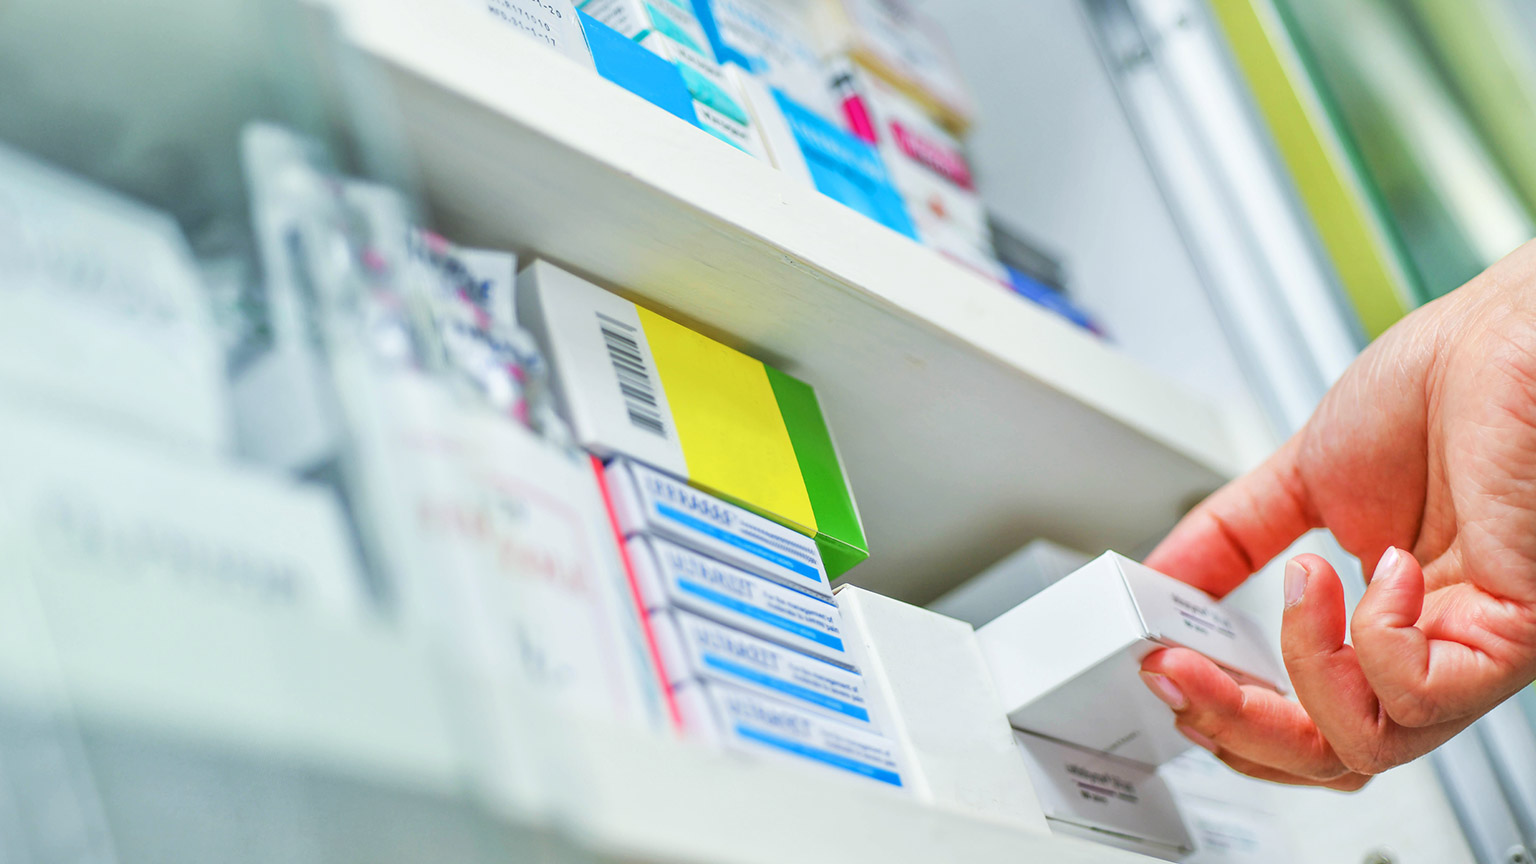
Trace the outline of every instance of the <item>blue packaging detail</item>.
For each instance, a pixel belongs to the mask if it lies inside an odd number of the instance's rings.
[[[644,606],[651,612],[678,608],[847,668],[852,665],[844,643],[839,608],[830,601],[795,590],[657,538],[637,537],[626,542]]]
[[[775,89],[774,95],[807,164],[817,189],[823,194],[914,240],[918,238],[903,200],[893,185],[878,151],[868,143],[843,130]]]
[[[648,467],[622,458],[614,460],[605,470],[620,526],[627,537],[640,534],[664,538],[720,561],[830,601],[832,593],[815,541],[782,525],[693,488],[683,482]]]
[[[669,685],[676,687],[701,678],[739,686],[773,698],[785,700],[828,717],[869,728],[870,718],[862,677],[857,671],[813,657],[678,609],[670,613],[652,613],[652,620]]]
[[[1009,276],[1011,287],[1016,293],[1053,312],[1083,329],[1100,336],[1105,336],[1104,332],[1093,319],[1059,293],[1032,276],[1011,267],[1004,266]]]
[[[681,701],[690,711],[709,712],[710,717],[689,716],[684,720],[691,728],[712,723],[715,737],[731,749],[788,757],[834,768],[898,787],[903,786],[898,755],[894,744],[883,736],[858,726],[824,718],[789,704],[761,696],[746,690],[722,684],[708,682],[690,686],[699,688],[698,697]]]
[[[710,42],[715,57],[720,64],[733,63],[755,73],[760,73],[764,67],[764,61],[760,58],[747,55],[726,44],[722,38],[714,12],[713,0],[692,0],[692,6],[695,16]]]
[[[598,73],[604,78],[696,126],[700,125],[694,107],[692,96],[677,67],[585,13],[580,11],[579,15]]]

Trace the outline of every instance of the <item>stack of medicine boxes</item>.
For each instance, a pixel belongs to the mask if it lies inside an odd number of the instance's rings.
[[[708,35],[697,16],[691,0],[582,0],[576,4],[578,9],[676,66],[692,98],[699,126],[716,137],[760,159],[767,157],[763,143],[739,88],[720,66]]]
[[[849,658],[829,580],[867,557],[861,526],[813,391],[803,383],[557,268],[537,261],[519,273],[517,289],[518,321],[535,334],[551,364],[556,395],[579,441],[600,460],[612,511],[673,715],[686,734],[730,748],[820,763],[897,786],[903,784],[895,746],[872,725],[862,677]]]

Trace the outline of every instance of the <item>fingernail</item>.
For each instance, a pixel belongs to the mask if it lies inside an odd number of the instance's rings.
[[[1191,728],[1184,725],[1176,725],[1177,730],[1189,740],[1200,747],[1214,754],[1218,753],[1220,749],[1219,745],[1214,741]]]
[[[1372,576],[1372,580],[1391,575],[1401,561],[1402,553],[1397,547],[1391,546],[1382,556]]]
[[[1284,572],[1284,608],[1291,608],[1301,601],[1305,593],[1308,576],[1306,569],[1299,561],[1293,559],[1286,564]]]
[[[1176,711],[1183,710],[1188,704],[1187,699],[1180,688],[1169,677],[1159,674],[1142,671],[1140,674],[1146,684],[1157,697]]]

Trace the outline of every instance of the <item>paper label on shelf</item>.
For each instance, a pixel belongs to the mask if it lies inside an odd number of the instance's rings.
[[[815,541],[779,524],[690,487],[686,484],[630,460],[618,459],[607,468],[607,476],[625,536],[644,534],[661,537],[793,588],[830,600],[832,593]]]
[[[573,4],[568,0],[471,0],[477,5],[482,7],[494,18],[529,36],[559,51],[571,59],[589,68],[593,68],[593,60]]]
[[[895,746],[885,737],[857,726],[828,719],[797,707],[730,686],[710,683],[702,686],[718,723],[722,740],[732,749],[775,756],[833,768],[894,786],[903,786],[900,761]]]
[[[24,401],[111,424],[113,430],[155,439],[205,455],[226,452],[231,442],[223,359],[200,278],[179,228],[169,216],[54,169],[0,145],[0,391]]]
[[[780,699],[835,719],[869,727],[870,715],[861,674],[841,666],[809,656],[683,611],[656,613],[659,618],[670,618],[676,629],[679,652],[666,671],[674,686],[694,679],[707,679],[742,687],[772,698]]]
[[[833,602],[785,587],[758,575],[732,567],[663,540],[637,536],[627,542],[647,608],[654,611],[677,607],[843,666],[853,666],[846,650],[840,612]]]

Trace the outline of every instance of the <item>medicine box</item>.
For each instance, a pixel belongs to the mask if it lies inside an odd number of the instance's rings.
[[[1018,746],[1029,768],[1041,807],[1054,832],[1086,838],[1149,855],[1175,859],[1193,850],[1192,843],[1174,796],[1153,767],[1022,732],[1014,732]]]
[[[733,62],[722,65],[726,76],[740,93],[760,135],[768,160],[785,175],[806,188],[815,189],[815,181],[793,131],[770,87],[751,72]]]
[[[27,404],[67,412],[87,422],[206,457],[229,452],[233,439],[225,378],[225,362],[202,281],[184,236],[171,216],[41,162],[21,152],[0,146],[0,280],[0,392]]]
[[[690,0],[584,0],[579,7],[581,11],[676,66],[693,98],[700,128],[758,158],[764,157],[762,146],[739,94],[735,92],[723,74],[713,52],[708,35],[696,16]]]
[[[686,729],[705,740],[729,749],[821,765],[897,787],[904,786],[901,762],[894,745],[885,737],[852,724],[828,719],[815,713],[729,685],[703,682],[680,687],[677,696]]]
[[[872,715],[879,728],[897,744],[906,767],[908,785],[938,807],[1035,833],[1047,832],[1022,755],[998,706],[997,697],[970,625],[851,585],[843,585],[836,592],[855,662],[864,674]]]
[[[986,213],[961,142],[932,120],[910,98],[856,64],[841,59],[832,64],[834,84],[843,98],[842,105],[849,129],[877,146],[893,182],[904,201],[921,242],[1005,286],[1008,278],[992,248]]]
[[[583,12],[578,12],[596,70],[604,78],[695,126],[700,124],[689,92],[675,66]]]
[[[6,514],[0,542],[5,547],[7,576],[47,580],[55,591],[113,598],[123,611],[164,601],[215,611],[356,625],[373,613],[341,507],[333,492],[217,460],[193,458],[69,415],[35,408],[0,396],[0,477],[0,511]]]
[[[593,57],[586,40],[577,11],[571,0],[468,0],[473,4],[483,8],[496,20],[558,51],[574,61],[590,69],[593,65]]]
[[[678,480],[627,459],[617,459],[605,469],[605,479],[613,509],[621,531],[627,537],[641,534],[662,538],[813,596],[830,599],[832,593],[814,544],[809,539],[768,520],[695,489]]]
[[[645,608],[652,612],[672,608],[685,610],[757,636],[852,669],[853,663],[846,647],[841,614],[831,600],[794,590],[755,574],[725,564],[659,538],[640,536],[626,540],[627,552]]]
[[[823,46],[832,53],[849,55],[921,105],[928,114],[956,135],[963,135],[974,117],[974,104],[940,24],[918,10],[910,0],[831,0],[814,5]]]
[[[907,237],[917,239],[918,235],[907,212],[906,204],[893,185],[885,164],[873,144],[844,130],[830,120],[779,91],[774,91],[775,99],[796,142],[816,189],[826,196]]]
[[[872,729],[862,678],[858,672],[784,647],[684,611],[652,613],[652,623],[666,680],[674,689],[699,680],[737,686],[840,721]]]
[[[829,118],[836,116],[837,111],[820,48],[816,43],[815,28],[810,11],[804,4],[782,2],[778,0],[692,0],[698,19],[711,40],[717,59],[724,65],[735,64],[749,71],[767,86],[784,92],[800,103]]]
[[[978,630],[976,634],[1012,726],[1156,767],[1192,746],[1175,728],[1169,708],[1155,697],[1139,678],[1140,663],[1153,651],[1179,645],[1206,655],[1241,682],[1284,691],[1285,673],[1256,623],[1194,588],[1112,552],[1106,554]]]
[[[817,548],[831,575],[840,575],[869,556],[857,508],[814,390],[801,381],[544,262],[535,262],[522,270],[517,285],[518,321],[536,337],[551,366],[557,399],[580,444],[601,457],[629,456],[815,541],[810,545],[786,538],[783,543]],[[803,586],[805,575],[789,580]]]

